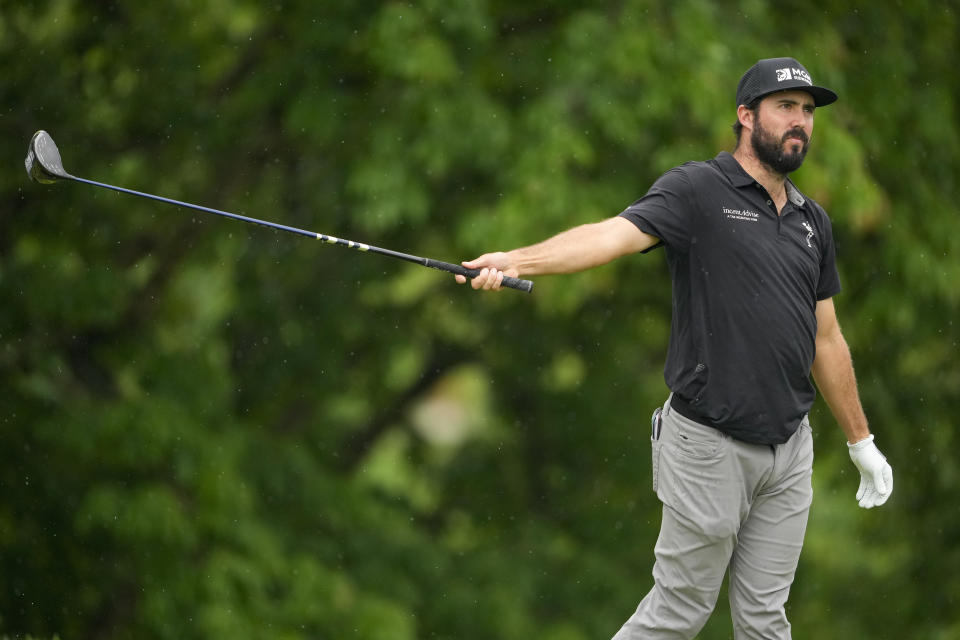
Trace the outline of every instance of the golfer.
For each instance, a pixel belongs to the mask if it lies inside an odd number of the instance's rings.
[[[654,586],[615,636],[617,640],[694,638],[714,609],[724,575],[729,572],[729,598],[736,640],[791,638],[785,607],[800,555],[812,496],[812,440],[808,414],[815,397],[811,374],[847,439],[848,451],[861,477],[856,498],[864,509],[882,505],[893,491],[892,469],[875,445],[859,399],[850,352],[839,326],[832,297],[840,292],[831,223],[823,208],[803,193],[787,177],[803,163],[813,129],[815,109],[837,100],[835,92],[816,85],[806,68],[793,58],[761,59],[742,76],[737,89],[736,149],[707,161],[686,163],[663,174],[644,196],[615,217],[570,229],[534,246],[488,254],[462,264],[483,270],[471,283],[474,289],[498,289],[503,275],[524,276],[578,272],[629,254],[664,247],[672,282],[672,323],[664,376],[671,393],[652,418],[653,487],[663,505],[661,528],[655,549]]]

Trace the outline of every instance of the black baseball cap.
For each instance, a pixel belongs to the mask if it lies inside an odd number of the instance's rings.
[[[815,85],[808,71],[796,59],[788,57],[761,59],[742,76],[737,89],[737,105],[748,105],[754,100],[775,92],[786,90],[803,90],[811,94],[817,107],[828,105],[836,101],[838,97],[836,93],[829,89]]]

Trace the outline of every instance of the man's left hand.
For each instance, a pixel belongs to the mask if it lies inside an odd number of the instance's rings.
[[[848,446],[850,457],[862,476],[856,497],[860,506],[867,509],[884,504],[891,494],[893,489],[893,481],[892,468],[874,443],[874,436],[871,434],[866,438]]]

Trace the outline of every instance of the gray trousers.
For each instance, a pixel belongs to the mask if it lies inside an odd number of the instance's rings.
[[[690,420],[671,409],[669,398],[663,409],[660,436],[652,439],[654,489],[663,504],[661,529],[655,549],[654,586],[613,640],[691,639],[702,629],[714,608],[725,573],[729,572],[729,599],[736,640],[784,640],[792,637],[784,609],[799,559],[812,497],[811,481],[813,453],[811,429],[807,417],[789,441],[781,445],[755,445],[737,441],[715,429]]]

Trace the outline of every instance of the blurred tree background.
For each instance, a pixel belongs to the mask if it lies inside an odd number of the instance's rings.
[[[211,0],[125,3],[5,1],[0,12],[0,150],[0,390],[0,635],[99,639],[284,638],[577,640],[612,636],[649,588],[660,509],[650,485],[648,415],[666,396],[662,367],[669,327],[670,288],[662,252],[628,258],[583,274],[538,279],[534,293],[478,294],[438,272],[77,184],[36,185],[22,171],[29,136],[43,127],[58,141],[67,171],[86,177],[452,262],[540,240],[567,227],[617,214],[672,165],[733,148],[734,90],[741,73],[760,57],[795,55],[842,100],[819,112],[811,155],[795,179],[834,219],[844,291],[836,300],[874,430],[895,471],[896,490],[886,507],[864,512],[853,500],[858,481],[841,433],[820,400],[814,409],[816,498],[790,609],[796,638],[960,638],[960,535],[958,407],[960,89],[957,4],[929,2],[635,0],[601,3],[424,0],[420,2]],[[700,639],[732,636],[724,597]]]

